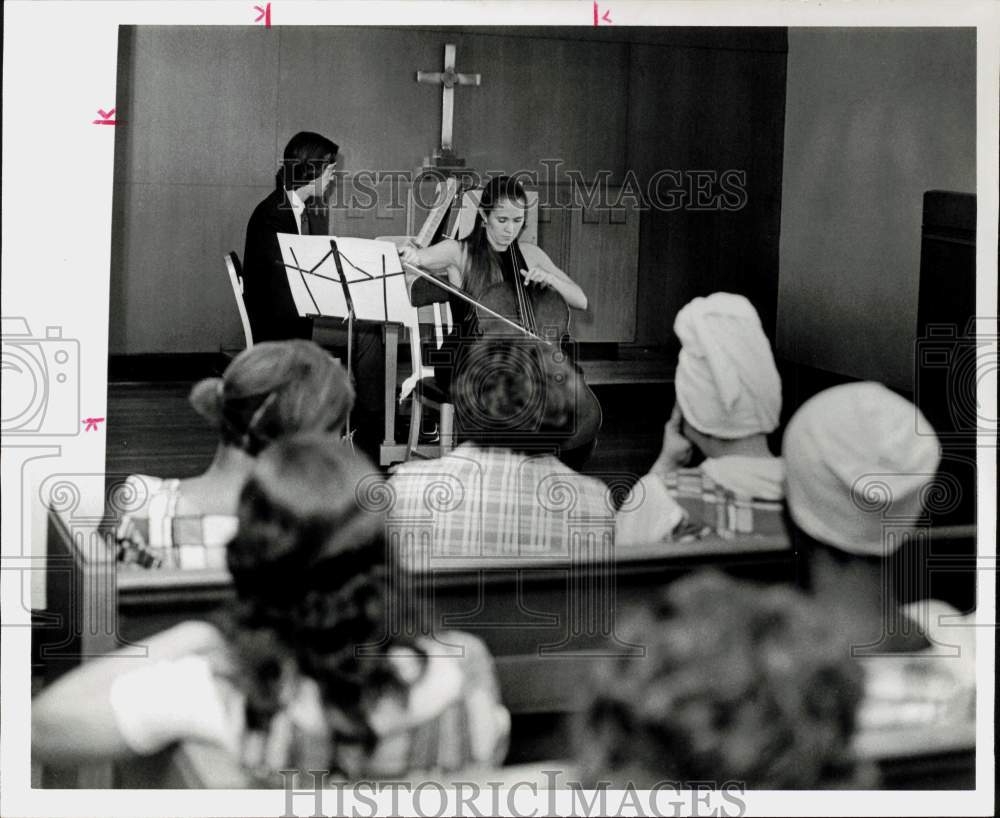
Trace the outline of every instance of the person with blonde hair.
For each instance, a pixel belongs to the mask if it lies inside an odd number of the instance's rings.
[[[275,441],[295,433],[320,433],[340,437],[354,400],[354,391],[341,364],[313,342],[302,340],[260,343],[236,356],[221,377],[206,378],[196,384],[190,392],[190,404],[220,435],[213,459],[206,471],[190,478],[165,479],[147,475],[130,475],[123,494],[131,499],[130,507],[118,522],[116,536],[120,561],[151,567],[163,564],[179,567],[203,567],[222,564],[222,548],[235,529],[235,514],[239,494],[258,454]]]
[[[692,300],[678,313],[673,327],[682,344],[675,375],[676,402],[665,428],[663,447],[650,472],[640,480],[622,505],[617,522],[616,541],[621,544],[661,541],[714,531],[723,535],[763,533],[774,534],[781,532],[780,516],[784,477],[783,462],[769,451],[767,435],[779,425],[782,399],[781,384],[769,342],[754,307],[744,296],[721,292]],[[696,453],[705,457],[697,468],[686,468]]]

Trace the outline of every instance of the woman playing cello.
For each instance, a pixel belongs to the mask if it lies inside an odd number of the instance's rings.
[[[512,245],[516,244],[529,268],[518,271],[526,282],[535,282],[555,290],[571,308],[583,310],[587,308],[587,297],[583,290],[555,265],[544,251],[533,245],[518,245],[516,239],[524,224],[528,198],[520,182],[514,177],[500,176],[491,179],[483,190],[474,226],[468,237],[459,241],[447,239],[424,249],[406,245],[400,253],[404,261],[432,270],[446,270],[450,284],[462,288],[475,299],[481,297],[487,288],[504,280],[504,256]]]
[[[447,239],[425,248],[406,245],[399,252],[404,263],[435,271],[446,271],[449,283],[488,308],[498,310],[529,330],[524,337],[541,332],[555,342],[556,351],[568,324],[568,307],[583,310],[589,305],[586,294],[568,275],[557,267],[543,250],[532,244],[519,245],[517,238],[524,225],[528,200],[523,187],[515,177],[499,176],[491,179],[483,189],[473,230],[462,240]],[[487,314],[454,295],[449,298],[457,329],[446,343],[453,348],[456,364],[464,346],[487,333],[508,328],[491,319]],[[588,455],[600,423],[600,406],[580,376],[580,383],[585,396],[579,400],[581,435],[567,448],[582,447]],[[450,372],[437,371],[436,376],[442,387],[449,388]],[[544,317],[536,325],[533,304]],[[551,322],[557,331],[553,338]]]

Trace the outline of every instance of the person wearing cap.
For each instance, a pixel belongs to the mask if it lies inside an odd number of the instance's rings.
[[[108,509],[112,517],[119,517],[116,533],[119,561],[146,567],[201,567],[222,565],[222,548],[235,529],[235,515],[239,494],[258,454],[277,439],[304,431],[340,437],[354,400],[354,391],[341,364],[311,341],[262,342],[236,356],[222,376],[204,379],[193,387],[189,399],[192,406],[220,435],[213,459],[205,473],[182,479],[167,479],[146,475],[129,475],[122,490],[113,496],[127,500],[127,509]]]
[[[853,653],[861,658],[866,675],[867,696],[859,715],[862,727],[879,727],[891,724],[970,718],[974,689],[974,631],[972,619],[939,600],[926,599],[898,606],[888,561],[915,530],[930,525],[923,509],[927,496],[941,488],[934,482],[941,456],[939,442],[932,428],[915,405],[877,382],[859,382],[827,389],[803,404],[788,424],[783,440],[789,532],[800,561],[800,583],[825,606],[831,620],[850,638]]]
[[[673,328],[682,345],[675,376],[676,401],[665,431],[662,449],[650,472],[635,485],[618,512],[615,542],[625,545],[684,538],[713,532],[726,536],[780,533],[784,477],[783,462],[769,451],[766,436],[778,426],[781,409],[781,383],[768,340],[753,306],[744,296],[722,292],[694,299],[678,312]],[[697,468],[686,468],[697,451],[705,458]]]
[[[377,498],[381,476],[371,481],[375,466],[327,434],[287,437],[264,449],[254,462],[236,508],[238,525],[224,552],[235,592],[213,623],[190,620],[145,639],[146,655],[125,660],[115,653],[88,661],[43,690],[32,702],[32,754],[40,762],[61,765],[149,756],[180,742],[195,742],[216,748],[221,769],[242,772],[245,784],[287,786],[283,771],[323,770],[353,780],[399,776],[412,770],[445,771],[499,765],[506,752],[511,717],[501,703],[493,661],[478,638],[452,630],[440,633],[441,641],[402,633],[394,626],[385,578],[384,520]]]

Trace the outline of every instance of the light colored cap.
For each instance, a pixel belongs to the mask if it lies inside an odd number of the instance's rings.
[[[831,388],[809,399],[792,418],[784,435],[783,450],[787,478],[786,497],[792,519],[806,533],[821,542],[850,553],[867,556],[889,556],[899,545],[898,533],[917,524],[922,516],[926,490],[934,480],[940,460],[940,445],[934,431],[916,406],[877,382],[859,382]]]

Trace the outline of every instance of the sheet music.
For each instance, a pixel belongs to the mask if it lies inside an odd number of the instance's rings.
[[[331,247],[331,240],[336,241],[341,259],[341,264],[353,301],[356,319],[397,322],[414,328],[417,324],[417,309],[410,304],[402,268],[395,246],[390,242],[366,239],[278,233],[277,237],[284,261],[292,296],[300,316],[348,317],[348,310]]]

